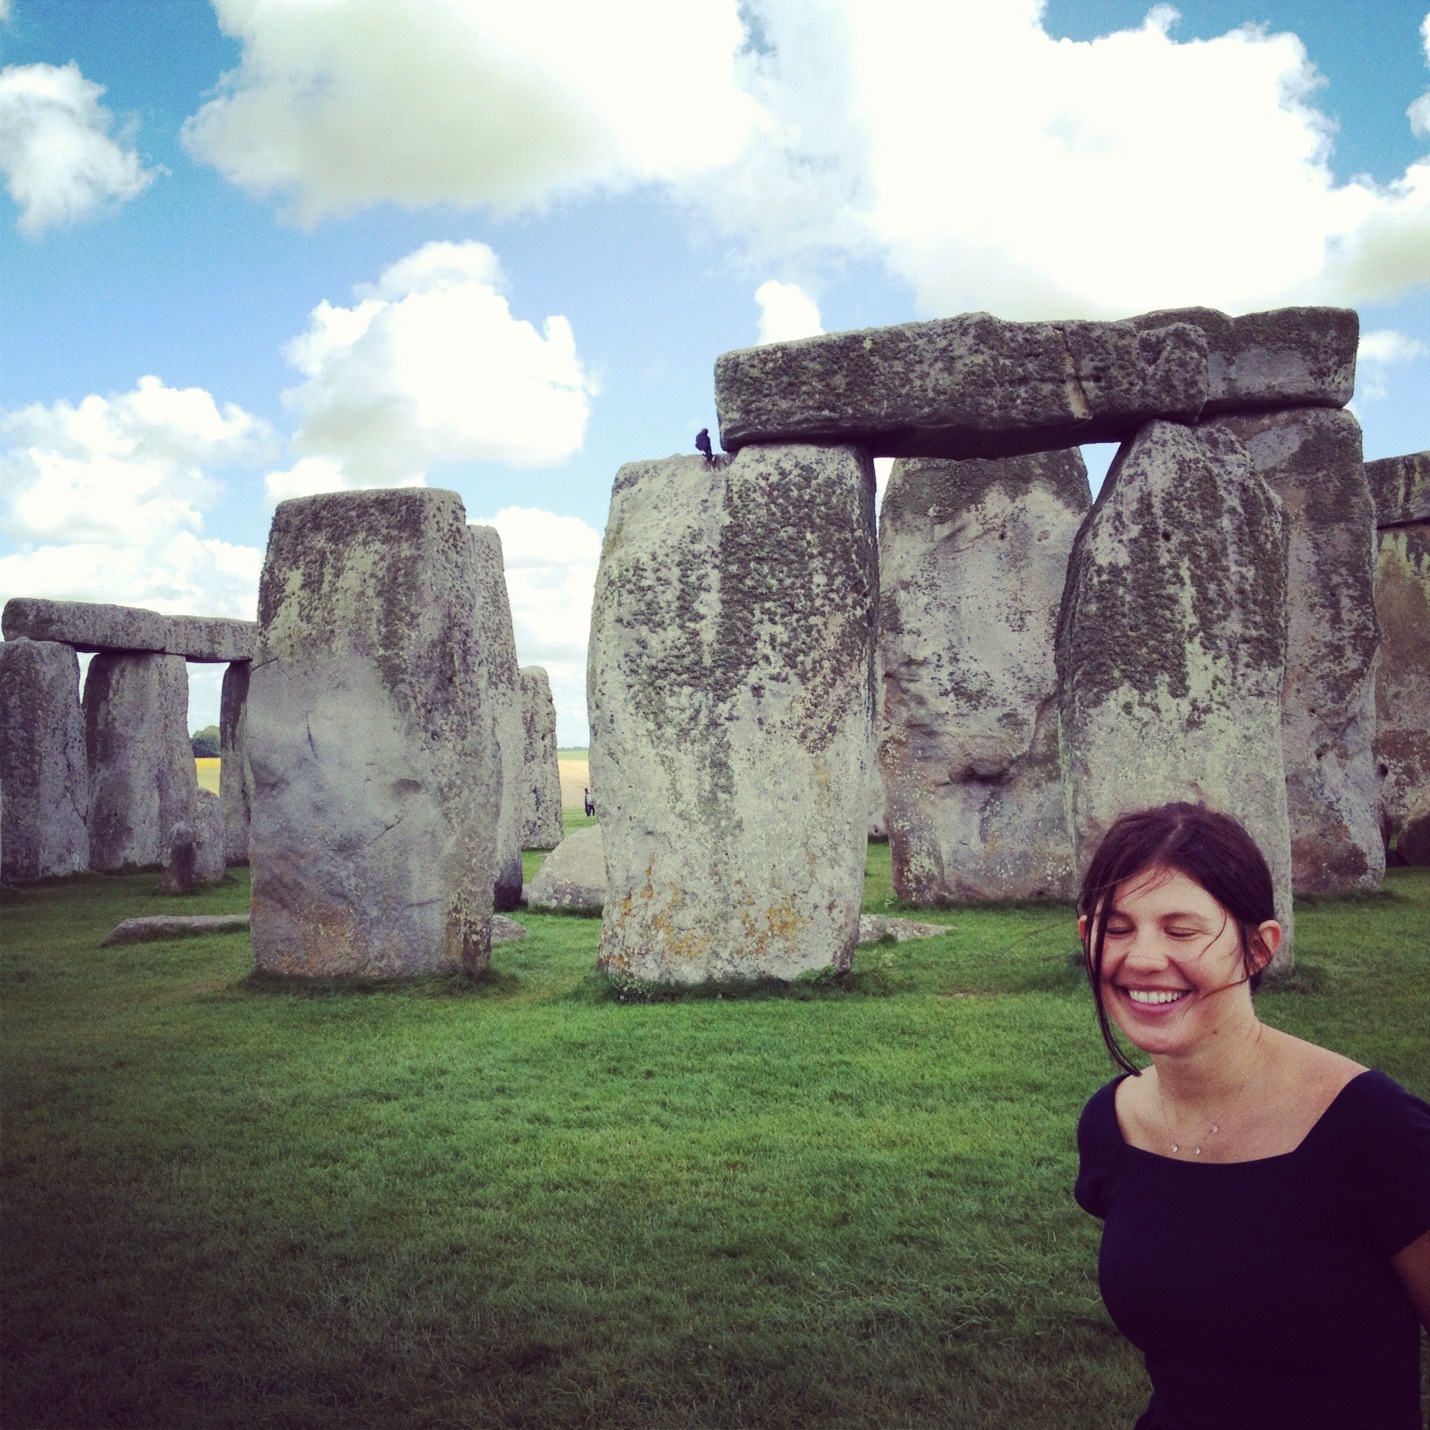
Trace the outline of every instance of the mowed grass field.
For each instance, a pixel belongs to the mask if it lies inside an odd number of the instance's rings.
[[[282,985],[253,979],[246,934],[100,949],[106,930],[136,913],[241,911],[247,903],[246,870],[188,900],[163,897],[157,875],[92,876],[0,894],[0,978],[5,1020],[0,1424],[19,1427],[673,1427],[1130,1426],[1146,1396],[1140,1364],[1106,1319],[1094,1285],[1098,1226],[1073,1205],[1074,1128],[1083,1100],[1110,1075],[1072,952],[1068,909],[1018,906],[924,914],[948,930],[930,941],[862,947],[846,981],[747,996],[625,1002],[593,973],[597,921],[522,915],[530,936],[497,947],[489,977],[382,987]],[[1265,1020],[1336,1047],[1430,1096],[1430,870],[1394,871],[1383,897],[1298,905],[1298,972],[1290,987],[1260,997]],[[870,849],[866,907],[891,911],[888,849]]]

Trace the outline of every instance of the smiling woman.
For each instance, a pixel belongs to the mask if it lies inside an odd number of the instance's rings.
[[[1251,997],[1280,940],[1267,861],[1237,821],[1199,805],[1171,804],[1121,817],[1109,830],[1087,870],[1079,900],[1079,929],[1103,1037],[1124,1073],[1089,1100],[1079,1127],[1078,1202],[1105,1223],[1099,1267],[1102,1295],[1117,1326],[1143,1353],[1154,1391],[1138,1430],[1166,1427],[1355,1427],[1359,1430],[1419,1430],[1419,1321],[1430,1328],[1430,1108],[1383,1074],[1260,1023]],[[1119,1045],[1117,1032],[1152,1059],[1141,1072]]]

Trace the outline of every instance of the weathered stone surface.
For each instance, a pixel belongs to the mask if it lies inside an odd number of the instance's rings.
[[[1374,749],[1380,783],[1379,800],[1382,829],[1387,844],[1398,836],[1403,842],[1405,825],[1415,800],[1430,790],[1430,527],[1430,523],[1385,527],[1380,530],[1375,595],[1381,640],[1375,679],[1377,724]]]
[[[1430,451],[1376,460],[1366,463],[1366,475],[1375,509],[1376,526],[1385,527],[1430,522]]]
[[[0,816],[0,878],[13,884],[80,872],[90,867],[87,822],[89,787],[77,658],[72,648],[58,643],[17,639],[0,643],[0,792],[4,792]]]
[[[1222,427],[1194,429],[1160,421],[1151,423],[1119,454],[1073,547],[1057,638],[1061,752],[1070,820],[1080,871],[1117,814],[1177,799],[1202,800],[1241,819],[1268,859],[1275,884],[1278,916],[1290,932],[1291,906],[1290,842],[1281,734],[1281,696],[1286,660],[1287,531],[1280,501],[1254,470],[1244,447]],[[1290,960],[1289,936],[1277,964]]]
[[[498,772],[491,720],[473,624],[479,594],[462,502],[453,491],[403,489],[341,492],[281,502],[275,513],[260,589],[260,632],[249,688],[247,742],[253,789],[250,841],[254,957],[258,969],[285,975],[403,976],[488,966]]]
[[[1246,447],[1255,469],[1281,500],[1289,537],[1287,666],[1282,702],[1283,740],[1292,854],[1292,884],[1296,894],[1338,894],[1379,889],[1384,869],[1373,744],[1375,731],[1374,669],[1378,640],[1374,593],[1375,527],[1362,459],[1360,426],[1352,413],[1330,408],[1303,408],[1217,418],[1211,425],[1229,431]]]
[[[190,821],[198,788],[188,729],[188,680],[184,658],[174,655],[101,653],[90,662],[83,697],[90,793],[89,828],[90,868],[103,871],[159,865],[164,858],[174,825]]]
[[[556,715],[547,673],[543,667],[529,666],[519,668],[524,759],[524,772],[521,802],[521,844],[524,849],[547,850],[555,848],[563,838],[562,807],[556,737]]]
[[[525,745],[520,680],[500,534],[493,526],[469,526],[477,572],[479,597],[475,618],[475,633],[490,701],[501,785],[496,825],[494,908],[508,912],[519,904],[522,881],[522,798],[525,776]]]
[[[572,831],[546,856],[528,888],[528,906],[533,911],[599,913],[605,900],[607,884],[604,845],[600,825],[594,825]]]
[[[223,808],[225,857],[229,865],[247,865],[252,789],[252,780],[246,753],[246,710],[252,662],[241,661],[229,664],[222,683],[219,726],[220,734],[220,796]]]
[[[722,444],[733,451],[751,442],[856,442],[873,455],[959,458],[1002,456],[1122,439],[1155,415],[1194,421],[1207,397],[1207,344],[1199,327],[1183,323],[1140,331],[1130,323],[1017,323],[977,313],[946,319],[828,335],[725,353],[716,361],[715,380]]]
[[[529,931],[517,921],[499,914],[494,914],[491,921],[491,939],[493,943],[513,941],[525,938]]]
[[[745,449],[723,470],[681,457],[624,466],[616,478],[594,600],[588,673],[592,785],[598,790],[610,882],[598,963],[608,974],[638,979],[689,983],[721,978],[794,977],[808,970],[848,968],[857,933],[866,849],[877,577],[871,462],[854,448],[775,445]]]
[[[1430,788],[1421,788],[1409,803],[1399,830],[1398,862],[1403,865],[1421,867],[1430,866]]]
[[[197,886],[195,838],[190,824],[186,821],[181,821],[173,826],[161,863],[162,869],[161,887],[167,894],[190,894]]]
[[[191,821],[194,837],[195,873],[196,881],[201,884],[211,884],[223,881],[226,868],[225,813],[220,796],[201,788],[196,793],[193,817]]]
[[[101,942],[101,947],[105,947],[134,942],[146,942],[214,934],[222,934],[249,931],[251,915],[244,913],[231,915],[149,916],[127,919],[115,927]]]
[[[884,673],[880,744],[895,891],[904,901],[929,906],[964,901],[1065,897],[1073,891],[1073,853],[1064,807],[1057,741],[1058,708],[1053,643],[1072,542],[1091,502],[1086,469],[1076,450],[997,460],[896,462],[886,490],[880,522],[880,648]]]
[[[1222,412],[1297,406],[1343,407],[1353,396],[1360,319],[1354,310],[1328,307],[1291,307],[1232,317],[1215,309],[1193,308],[1156,311],[1128,320],[1139,329],[1163,328],[1178,323],[1192,324],[1204,333],[1208,349],[1208,393],[1203,418]]]
[[[148,652],[179,655],[190,661],[216,663],[251,659],[257,628],[256,622],[184,615],[166,616],[146,609],[95,603],[16,597],[6,603],[0,621],[6,640],[18,637],[65,642],[79,650],[111,653]]]

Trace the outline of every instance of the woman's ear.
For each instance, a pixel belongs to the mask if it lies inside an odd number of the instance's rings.
[[[1250,943],[1250,952],[1256,965],[1255,972],[1260,973],[1270,964],[1283,939],[1283,931],[1281,925],[1276,920],[1269,920],[1262,923],[1253,934]]]
[[[1078,917],[1077,926],[1078,934],[1080,941],[1086,945],[1088,920],[1086,914]]]

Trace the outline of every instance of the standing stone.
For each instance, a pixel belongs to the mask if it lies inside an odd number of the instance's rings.
[[[686,983],[848,969],[857,937],[866,850],[877,583],[871,462],[853,448],[776,445],[747,447],[723,470],[683,457],[626,465],[616,477],[594,599],[588,676],[592,783],[599,791],[609,881],[598,966],[609,974],[633,979]]]
[[[90,867],[104,872],[159,865],[164,859],[175,824],[190,821],[198,786],[188,727],[188,681],[185,660],[176,654],[97,654],[90,663],[83,694],[90,792],[89,833]]]
[[[1073,893],[1073,860],[1063,801],[1057,739],[1057,685],[1053,646],[1072,542],[1091,502],[1086,469],[1078,451],[991,460],[901,460],[893,466],[880,519],[880,647],[884,675],[880,741],[895,892],[906,902],[929,906],[961,901],[1065,897]]]
[[[251,661],[232,662],[226,669],[222,684],[219,727],[220,733],[220,788],[224,825],[224,844],[227,862],[233,865],[247,865],[252,783],[246,749],[246,711],[251,672]]]
[[[494,908],[507,913],[519,905],[522,882],[522,795],[525,771],[525,752],[520,681],[500,534],[493,526],[470,526],[480,596],[475,616],[475,632],[491,704],[497,759],[501,781],[499,809],[496,813]]]
[[[1204,801],[1241,819],[1272,867],[1278,917],[1288,934],[1277,966],[1289,962],[1291,903],[1290,841],[1281,735],[1281,696],[1286,660],[1287,533],[1280,501],[1256,473],[1244,447],[1227,430],[1214,426],[1199,430],[1157,420],[1120,452],[1073,547],[1057,637],[1061,748],[1065,792],[1080,870],[1118,813],[1175,800]]]
[[[79,687],[78,661],[73,648],[59,643],[18,639],[0,642],[0,785],[4,795],[0,823],[0,879],[15,884],[81,872],[90,866],[86,819],[89,803],[89,785]]]
[[[519,669],[524,759],[524,772],[521,817],[521,845],[523,849],[552,850],[561,842],[563,835],[562,805],[556,731],[556,715],[547,673],[543,667],[530,666]]]
[[[200,788],[197,792],[192,823],[195,853],[195,879],[202,884],[222,883],[226,871],[225,816],[221,796]]]
[[[195,838],[193,830],[187,821],[181,821],[173,826],[162,861],[161,887],[166,894],[185,894],[193,892],[197,884]]]
[[[489,963],[497,772],[491,719],[473,627],[479,587],[461,500],[454,492],[413,488],[341,492],[285,501],[276,509],[260,588],[260,632],[249,689],[247,741],[253,788],[249,854],[252,871],[252,944],[258,969],[283,975],[392,976],[483,969]]]
[[[1281,500],[1289,537],[1287,669],[1282,699],[1283,739],[1295,893],[1320,895],[1379,890],[1384,869],[1384,852],[1378,816],[1378,784],[1374,762],[1375,706],[1374,669],[1378,640],[1374,588],[1375,540],[1374,514],[1364,470],[1359,423],[1350,412],[1328,408],[1300,408],[1218,418],[1213,424],[1235,435],[1247,449],[1255,469]]]
[[[1373,461],[1365,467],[1376,505],[1378,537],[1375,595],[1381,642],[1376,678],[1377,727],[1375,745],[1382,830],[1385,843],[1397,842],[1395,862],[1425,862],[1425,849],[1430,846],[1430,452]]]

